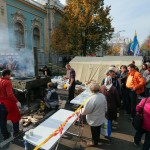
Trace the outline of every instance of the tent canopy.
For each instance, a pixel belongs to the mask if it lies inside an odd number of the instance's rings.
[[[120,66],[123,65],[128,65],[134,60],[137,67],[140,67],[142,65],[143,59],[142,57],[124,56],[114,56],[96,57],[80,57],[78,56],[73,59],[72,59],[70,63],[71,67],[75,69],[76,73],[76,80],[82,81],[84,83],[88,81],[94,80],[95,81],[99,83],[101,83],[102,79],[106,77],[105,73],[111,65],[115,65],[118,70]]]

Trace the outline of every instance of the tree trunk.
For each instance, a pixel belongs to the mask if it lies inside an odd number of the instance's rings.
[[[84,34],[83,47],[83,56],[86,56],[87,54],[87,40],[86,35],[87,37],[87,31],[85,30]]]

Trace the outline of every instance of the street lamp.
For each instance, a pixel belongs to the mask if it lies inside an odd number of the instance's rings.
[[[100,5],[103,6],[104,4],[104,0],[101,0],[101,1]]]

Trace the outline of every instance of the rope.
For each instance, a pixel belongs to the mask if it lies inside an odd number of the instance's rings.
[[[42,142],[37,146],[33,149],[36,150],[37,150],[46,143],[53,137],[60,133],[61,135],[64,128],[70,119],[76,115],[78,115],[78,114],[80,110],[86,103],[89,99],[89,98],[90,97],[86,98],[83,102],[72,115],[67,118],[55,131],[51,134]],[[90,98],[92,96],[91,94]]]

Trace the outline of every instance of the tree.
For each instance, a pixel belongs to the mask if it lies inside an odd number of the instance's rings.
[[[95,53],[100,45],[101,45],[111,38],[113,31],[111,24],[112,19],[109,15],[110,10],[110,6],[104,7],[103,0],[69,0],[67,5],[64,9],[64,16],[59,26],[52,34],[52,47],[58,52],[66,52],[72,54],[79,55],[83,55],[85,56],[90,53]]]
[[[107,51],[106,55],[116,56],[120,55],[120,52],[121,48],[120,44],[117,43],[109,47],[108,51]]]
[[[150,34],[145,41],[143,43],[141,47],[141,50],[144,51],[150,51]]]

